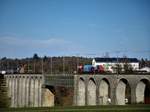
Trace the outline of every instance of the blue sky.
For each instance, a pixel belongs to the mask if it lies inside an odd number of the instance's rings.
[[[14,58],[31,57],[35,53],[41,56],[47,55],[48,56],[77,55],[104,56],[105,53],[108,52],[110,56],[121,56],[125,55],[129,57],[146,58],[150,58],[150,0],[0,0],[0,57],[5,57],[3,56]]]

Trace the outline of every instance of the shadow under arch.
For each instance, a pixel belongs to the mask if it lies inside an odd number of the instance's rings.
[[[150,104],[150,81],[146,79],[141,79],[139,83],[137,84],[136,91],[136,102],[139,103]]]
[[[90,77],[92,78],[89,78],[89,82],[90,80],[94,82],[95,86],[96,84],[96,83],[94,79],[95,78]]]
[[[99,105],[107,105],[111,103],[110,96],[110,85],[109,81],[105,78],[104,78],[100,81],[99,90],[99,98],[98,96],[99,100]]]
[[[123,79],[120,79],[116,89],[116,96],[117,104],[120,105],[131,104],[131,88],[129,83],[127,79],[121,78]]]
[[[55,91],[55,87],[50,85],[45,85],[45,88],[49,89],[54,95],[56,94]]]
[[[77,105],[80,106],[84,106],[85,104],[85,82],[83,78],[81,77],[80,76],[78,83],[77,97]]]
[[[78,79],[83,81],[85,80],[81,77]]]
[[[96,84],[94,79],[92,78],[90,78],[87,85],[87,105],[96,105]]]

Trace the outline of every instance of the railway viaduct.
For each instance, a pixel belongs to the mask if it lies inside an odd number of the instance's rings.
[[[150,103],[150,74],[119,74],[121,75],[113,74],[100,74],[92,75],[88,74],[81,75],[83,74],[77,75],[68,74],[64,75],[52,75],[30,74],[18,74],[12,75],[14,74],[7,74],[9,75],[5,75],[6,80],[6,84],[8,88],[8,96],[10,97],[11,103],[11,107],[36,107],[53,106],[58,104],[65,105],[75,105],[79,106],[90,105],[121,105],[139,103]]]
[[[74,81],[75,79],[74,90],[74,104],[79,105],[106,105],[111,104],[120,105],[124,105],[127,103],[131,104],[138,103],[150,103],[150,75],[133,75],[129,74],[125,75],[111,75],[107,74],[109,75],[76,75]]]

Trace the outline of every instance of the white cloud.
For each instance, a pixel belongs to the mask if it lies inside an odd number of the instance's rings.
[[[0,51],[4,51],[0,53],[5,53],[2,55],[11,55],[23,54],[27,53],[31,55],[34,53],[40,53],[41,55],[50,54],[50,53],[54,55],[57,54],[65,54],[67,55],[82,51],[81,50],[82,48],[82,47],[76,43],[72,42],[71,41],[60,38],[56,38],[42,39],[34,39],[24,38],[8,37],[0,37]]]
[[[36,46],[37,45],[47,45],[54,44],[52,45],[59,44],[68,44],[71,42],[62,39],[56,38],[44,39],[46,40],[42,39],[44,40],[40,39],[26,39],[28,38],[24,39],[20,38],[8,37],[2,37],[1,39],[0,37],[0,42],[1,44],[16,45],[25,45],[31,43],[31,44]]]

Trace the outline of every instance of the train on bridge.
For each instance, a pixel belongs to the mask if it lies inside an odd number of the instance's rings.
[[[136,70],[131,68],[130,70],[129,67],[126,71],[123,67],[115,66],[109,66],[105,65],[107,66],[99,65],[94,66],[92,65],[80,65],[78,66],[77,67],[77,73],[82,74],[96,74],[111,73],[117,73],[119,70],[119,73],[127,73],[125,72],[132,73],[148,73],[150,72],[144,69],[136,69]]]
[[[141,68],[140,69],[139,60],[135,58],[95,58],[92,60],[92,64],[86,65],[81,65],[77,66],[78,70],[78,73],[89,73],[94,74],[109,73],[148,73],[150,72],[150,68],[149,67]]]

